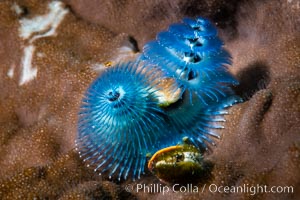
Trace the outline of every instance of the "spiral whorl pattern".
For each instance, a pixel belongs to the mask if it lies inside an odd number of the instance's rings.
[[[109,170],[111,176],[118,171],[118,179],[123,175],[124,179],[132,172],[132,177],[139,176],[143,172],[146,159],[146,154],[160,148],[160,142],[170,135],[164,121],[162,110],[158,106],[157,97],[155,93],[159,90],[156,86],[159,79],[158,72],[154,69],[146,68],[136,63],[124,63],[108,69],[95,80],[88,89],[83,100],[79,115],[78,136],[76,143],[80,153],[81,157],[91,165],[93,165],[96,172],[99,168],[103,172]]]
[[[176,78],[181,87],[194,93],[202,100],[205,105],[210,103],[204,100],[208,97],[213,101],[218,101],[217,95],[222,93],[222,87],[227,84],[237,84],[237,81],[227,71],[225,64],[230,64],[230,56],[228,52],[222,48],[223,43],[221,41],[217,36],[217,30],[208,20],[201,18],[194,20],[187,18],[182,23],[174,24],[169,27],[168,31],[159,33],[156,41],[152,41],[145,45],[141,58],[152,64],[162,67],[167,76]]]
[[[217,29],[207,20],[199,17],[195,20],[187,18],[181,23],[171,25],[168,30],[157,35],[157,40],[147,43],[135,61],[120,63],[105,70],[88,88],[82,102],[79,114],[78,133],[76,145],[81,157],[96,171],[104,172],[108,171],[109,177],[116,175],[118,179],[130,176],[134,179],[143,173],[146,160],[146,154],[152,154],[163,148],[179,144],[185,138],[198,149],[207,146],[205,141],[214,144],[210,136],[219,137],[219,135],[211,130],[224,127],[219,124],[225,121],[222,115],[227,114],[226,108],[240,101],[239,97],[235,96],[230,86],[237,83],[233,76],[227,71],[227,67],[230,63],[230,55],[223,47],[221,40],[217,36]]]
[[[224,127],[215,122],[221,122],[225,121],[223,115],[227,113],[224,109],[240,101],[239,97],[235,96],[230,86],[238,83],[232,75],[227,70],[228,65],[231,64],[230,55],[223,47],[222,41],[218,38],[216,29],[207,19],[201,18],[194,19],[185,18],[182,23],[174,24],[169,27],[167,31],[159,33],[155,41],[152,41],[145,45],[143,52],[140,58],[147,63],[161,67],[167,77],[174,77],[183,92],[182,99],[177,104],[176,109],[166,108],[166,113],[171,125],[177,133],[186,136],[196,147],[206,147],[204,140],[213,143],[213,140],[207,136],[220,137],[211,130]]]

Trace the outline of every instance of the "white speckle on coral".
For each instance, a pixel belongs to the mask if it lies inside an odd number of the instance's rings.
[[[57,28],[64,18],[64,17],[68,12],[68,10],[64,8],[64,4],[62,2],[58,1],[52,1],[48,6],[49,10],[50,10],[48,14],[29,19],[25,18],[21,19],[20,22],[21,25],[19,29],[19,33],[20,37],[26,40],[31,38],[30,42],[32,42],[37,39],[43,37],[51,36],[56,34],[56,30]]]
[[[135,53],[133,48],[127,46],[123,46],[119,48],[118,47],[117,53],[118,51],[117,56],[114,57],[113,60],[114,63],[117,63],[123,60],[131,59],[136,57],[137,53]]]
[[[35,48],[33,45],[30,45],[24,48],[24,55],[22,59],[22,67],[21,78],[19,84],[20,85],[22,85],[35,78],[37,74],[37,68],[34,68],[32,65],[32,60]]]
[[[22,13],[22,9],[21,8],[18,4],[14,3],[11,8],[12,10],[16,12],[17,15],[20,15]]]
[[[128,46],[123,46],[121,47],[117,50],[121,53],[133,53],[133,48],[132,48]]]
[[[39,58],[45,57],[45,54],[40,52],[38,52],[36,53],[37,57],[41,57]]]
[[[100,72],[106,69],[106,66],[105,65],[100,63],[96,63],[96,64],[91,65],[91,67],[94,71],[99,72]]]
[[[8,71],[7,74],[8,77],[13,78],[14,74],[15,64],[13,64]]]
[[[22,68],[21,76],[19,84],[22,85],[34,79],[37,75],[38,68],[32,66],[32,62],[35,48],[32,43],[36,40],[40,38],[52,36],[56,36],[56,31],[58,27],[68,12],[63,3],[59,1],[53,1],[47,5],[49,10],[48,14],[43,15],[28,19],[26,18],[20,19],[20,23],[21,25],[19,29],[19,36],[24,40],[29,40],[29,42],[25,42],[24,53],[22,60],[21,68]],[[20,7],[16,4],[14,4],[13,8],[17,13],[22,11]],[[39,57],[43,57],[46,56],[42,53],[35,54]]]

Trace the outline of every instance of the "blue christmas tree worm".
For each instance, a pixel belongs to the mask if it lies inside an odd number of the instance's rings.
[[[222,41],[217,37],[217,29],[207,19],[201,18],[193,19],[185,18],[182,23],[171,25],[168,30],[158,34],[156,40],[150,42],[145,45],[140,55],[132,62],[122,62],[105,70],[88,88],[83,99],[79,114],[78,129],[78,134],[76,142],[77,149],[86,163],[101,173],[107,172],[110,177],[125,178],[129,177],[138,178],[143,173],[147,154],[153,154],[161,149],[183,143],[183,138],[195,147],[191,149],[207,148],[206,142],[214,144],[213,139],[209,136],[220,137],[213,129],[224,128],[218,123],[224,121],[223,115],[228,113],[225,109],[240,101],[240,98],[235,95],[230,87],[238,83],[233,76],[229,73],[227,68],[230,63],[230,55],[223,47]]]

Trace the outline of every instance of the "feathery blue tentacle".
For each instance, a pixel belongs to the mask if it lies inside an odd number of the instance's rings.
[[[211,125],[215,120],[216,116],[219,116],[219,122],[223,120],[222,115],[226,114],[223,110],[230,105],[240,101],[229,86],[239,84],[229,72],[227,68],[231,63],[231,59],[230,55],[223,47],[223,43],[217,36],[217,30],[209,20],[202,18],[193,19],[185,18],[183,22],[171,25],[168,30],[158,34],[156,40],[146,44],[143,49],[143,53],[139,58],[145,62],[161,67],[166,76],[175,78],[179,85],[183,90],[183,94],[182,99],[169,108],[166,108],[166,113],[172,127],[175,127],[175,132],[185,136],[195,143],[196,146],[205,146],[204,140],[212,143],[213,142],[208,136],[218,136],[210,130],[221,126]]]
[[[94,166],[96,170],[101,168],[101,172],[110,171],[110,177],[119,172],[119,177],[131,173],[138,178],[144,169],[144,163],[146,154],[150,152],[153,153],[159,149],[160,145],[158,141],[171,136],[170,132],[166,128],[163,111],[159,108],[156,95],[153,91],[158,90],[155,87],[160,78],[157,73],[152,73],[156,69],[145,68],[137,63],[124,63],[108,69],[95,80],[88,89],[83,99],[79,115],[77,146],[80,151],[80,154],[89,164]],[[125,173],[124,168],[130,168]]]

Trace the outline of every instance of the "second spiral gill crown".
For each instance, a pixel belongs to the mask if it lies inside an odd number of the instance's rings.
[[[239,101],[239,97],[235,96],[230,86],[238,83],[226,69],[230,63],[230,54],[223,48],[221,40],[217,36],[217,30],[207,19],[201,18],[194,19],[185,18],[182,23],[171,25],[168,30],[158,34],[156,40],[146,44],[142,52],[135,61],[119,63],[105,70],[88,88],[82,102],[79,114],[78,133],[76,145],[81,157],[96,171],[101,173],[108,172],[109,177],[115,176],[119,179],[130,176],[134,179],[139,177],[144,171],[147,153],[153,154],[163,148],[181,143],[184,137],[197,148],[206,147],[206,141],[213,144],[213,140],[209,136],[220,137],[211,130],[224,127],[218,123],[224,121],[223,115],[227,113],[224,109]]]
[[[229,54],[223,47],[223,43],[217,36],[217,30],[207,19],[201,18],[194,20],[187,18],[181,23],[171,25],[167,31],[159,33],[156,40],[148,43],[144,46],[141,58],[147,62],[160,67],[164,70],[166,76],[170,77],[174,77],[182,88],[198,96],[201,101],[205,104],[209,104],[209,101],[219,101],[219,95],[226,96],[223,92],[223,88],[230,84],[237,84],[237,82],[227,70],[227,66],[231,63]]]
[[[238,84],[237,80],[232,76],[228,70],[231,60],[230,54],[223,48],[223,42],[217,37],[217,30],[209,20],[200,17],[196,19],[185,18],[182,23],[173,24],[167,30],[158,34],[156,40],[148,43],[144,46],[142,55],[139,57],[146,63],[159,67],[163,70],[166,77],[171,77],[177,82],[178,86],[181,90],[180,100],[169,107],[165,108],[171,126],[176,128],[174,131],[187,137],[193,144],[199,148],[207,146],[204,141],[208,141],[214,143],[208,136],[220,137],[212,129],[224,128],[219,123],[225,121],[223,115],[228,113],[224,109],[240,101],[239,97],[235,95],[230,86]]]

